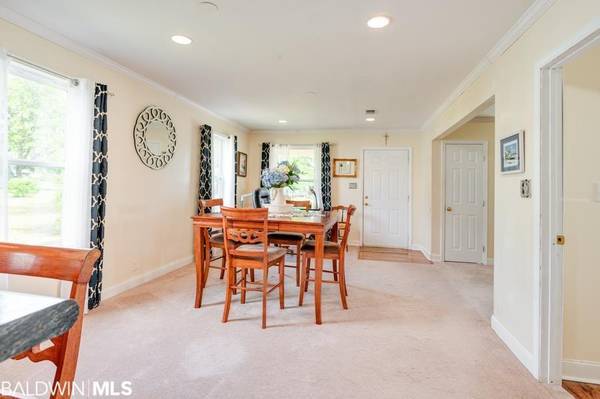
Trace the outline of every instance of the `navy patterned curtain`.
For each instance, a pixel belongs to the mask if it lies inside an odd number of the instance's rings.
[[[269,168],[270,148],[270,143],[262,143],[261,150],[261,175],[259,176],[260,182],[260,187],[264,186],[262,182],[262,173],[264,170]]]
[[[321,143],[321,192],[322,198],[323,210],[327,211],[331,210],[331,166],[330,147],[330,143]]]
[[[238,172],[237,174],[238,168],[238,137],[234,135],[234,190],[234,202],[236,208],[238,204]]]
[[[94,106],[93,133],[93,143],[91,191],[91,218],[90,247],[99,249],[101,254],[97,262],[94,266],[93,272],[89,283],[88,294],[88,307],[90,310],[99,306],[101,301],[102,281],[104,238],[104,228],[107,185],[107,174],[108,170],[107,155],[108,144],[107,141],[107,101],[108,93],[106,85],[97,83],[95,87]]]
[[[208,125],[204,125],[201,127],[200,146],[200,165],[199,188],[198,199],[212,199],[212,133],[211,135],[212,128]],[[211,208],[205,208],[204,213],[211,213]]]

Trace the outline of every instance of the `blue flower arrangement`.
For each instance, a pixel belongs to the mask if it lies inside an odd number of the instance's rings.
[[[282,188],[287,187],[292,188],[300,179],[300,170],[295,163],[291,163],[287,161],[283,161],[278,164],[276,168],[263,170],[261,178],[264,187],[269,188]]]

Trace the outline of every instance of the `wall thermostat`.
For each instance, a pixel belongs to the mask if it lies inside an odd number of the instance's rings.
[[[349,185],[349,189],[357,189],[358,187],[356,182],[350,182]]]

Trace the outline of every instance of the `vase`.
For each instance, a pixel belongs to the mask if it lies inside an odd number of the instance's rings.
[[[279,206],[286,205],[286,201],[287,199],[285,193],[285,188],[273,188],[271,192],[271,204],[273,204]]]
[[[271,203],[268,205],[269,213],[274,214],[278,214],[282,215],[291,213],[293,210],[293,206],[286,203],[287,198],[285,192],[285,188],[271,188]]]

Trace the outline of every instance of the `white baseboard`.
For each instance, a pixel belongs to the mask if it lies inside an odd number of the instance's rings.
[[[418,244],[414,244],[409,248],[412,250],[418,251],[422,253],[424,257],[430,261],[432,261],[432,257],[431,253],[422,246],[423,245]]]
[[[596,384],[600,384],[600,363],[597,362],[566,359],[562,361],[562,369],[563,379],[586,383]]]
[[[440,254],[431,254],[431,260],[434,262],[442,262],[442,258]]]
[[[193,262],[193,255],[170,262],[165,265],[134,277],[128,280],[110,287],[103,289],[102,294],[102,299],[104,300],[117,295],[155,279],[189,264]]]
[[[358,240],[354,240],[356,241],[348,241],[348,244],[349,246],[358,247],[362,246],[361,242]]]
[[[491,327],[517,358],[529,371],[537,379],[538,369],[533,354],[526,349],[492,314],[491,321]]]

